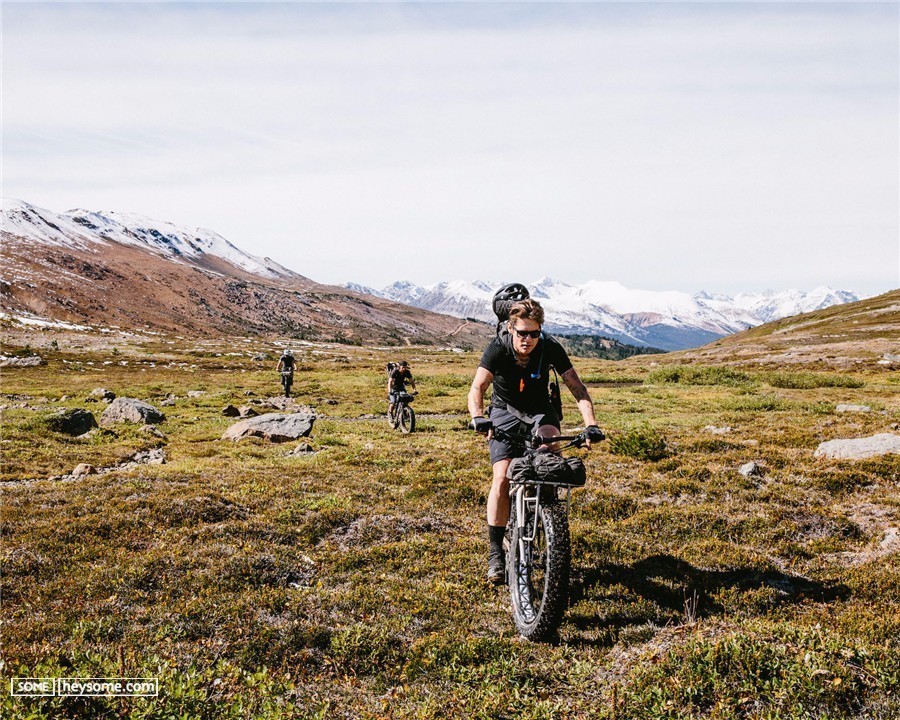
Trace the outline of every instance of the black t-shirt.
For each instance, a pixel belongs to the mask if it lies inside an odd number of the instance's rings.
[[[412,380],[412,376],[410,371],[408,368],[402,369],[398,367],[393,369],[391,372],[390,377],[393,381],[392,390],[394,392],[405,392],[405,384],[406,380]]]
[[[549,335],[545,334],[530,355],[527,367],[518,366],[512,348],[506,346],[499,337],[495,337],[484,351],[479,365],[493,374],[493,388],[492,405],[502,407],[508,404],[523,413],[534,414],[544,411],[549,407],[548,392],[551,365],[560,375],[572,368],[572,364],[561,344]]]
[[[294,368],[294,364],[295,360],[293,356],[283,355],[280,359],[282,367],[282,371],[287,372],[289,371],[292,372]]]

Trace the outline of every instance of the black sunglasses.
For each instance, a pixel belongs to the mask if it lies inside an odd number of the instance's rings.
[[[538,339],[541,335],[542,331],[540,329],[531,331],[525,330],[521,330],[517,328],[513,328],[518,337],[523,339],[526,337],[530,337],[534,339]]]

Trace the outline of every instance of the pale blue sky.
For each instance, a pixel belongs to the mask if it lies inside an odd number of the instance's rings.
[[[617,280],[633,288],[732,292],[822,285],[874,293],[900,286],[898,107],[898,5],[894,3],[384,4],[22,4],[3,3],[2,127],[3,194],[60,212],[74,207],[127,211],[216,231],[246,251],[268,256],[320,282],[355,281],[379,287],[400,277],[424,284],[444,279],[553,276],[564,281]]]

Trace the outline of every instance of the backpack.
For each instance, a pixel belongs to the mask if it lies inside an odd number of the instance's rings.
[[[387,377],[390,377],[392,371],[398,367],[398,363],[392,362],[388,362],[386,366],[386,373]]]

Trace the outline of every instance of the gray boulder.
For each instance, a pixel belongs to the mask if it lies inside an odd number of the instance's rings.
[[[99,427],[93,414],[81,408],[69,409],[62,410],[50,416],[46,421],[47,426],[52,430],[75,436],[83,435],[93,428]]]
[[[824,442],[819,445],[815,452],[815,456],[833,459],[848,459],[852,460],[868,458],[888,454],[900,454],[900,435],[888,433],[881,433],[869,437],[852,439],[841,439]]]
[[[274,443],[286,442],[308,436],[311,432],[316,415],[310,411],[302,413],[285,414],[269,413],[239,421],[233,425],[223,434],[222,439],[237,441],[246,437],[260,437]]]
[[[101,424],[109,424],[121,422],[128,422],[142,424],[155,424],[165,420],[164,414],[150,404],[134,398],[120,397],[112,401],[101,415]]]
[[[257,411],[249,405],[245,405],[238,408],[239,417],[244,418],[254,417],[260,415]]]

